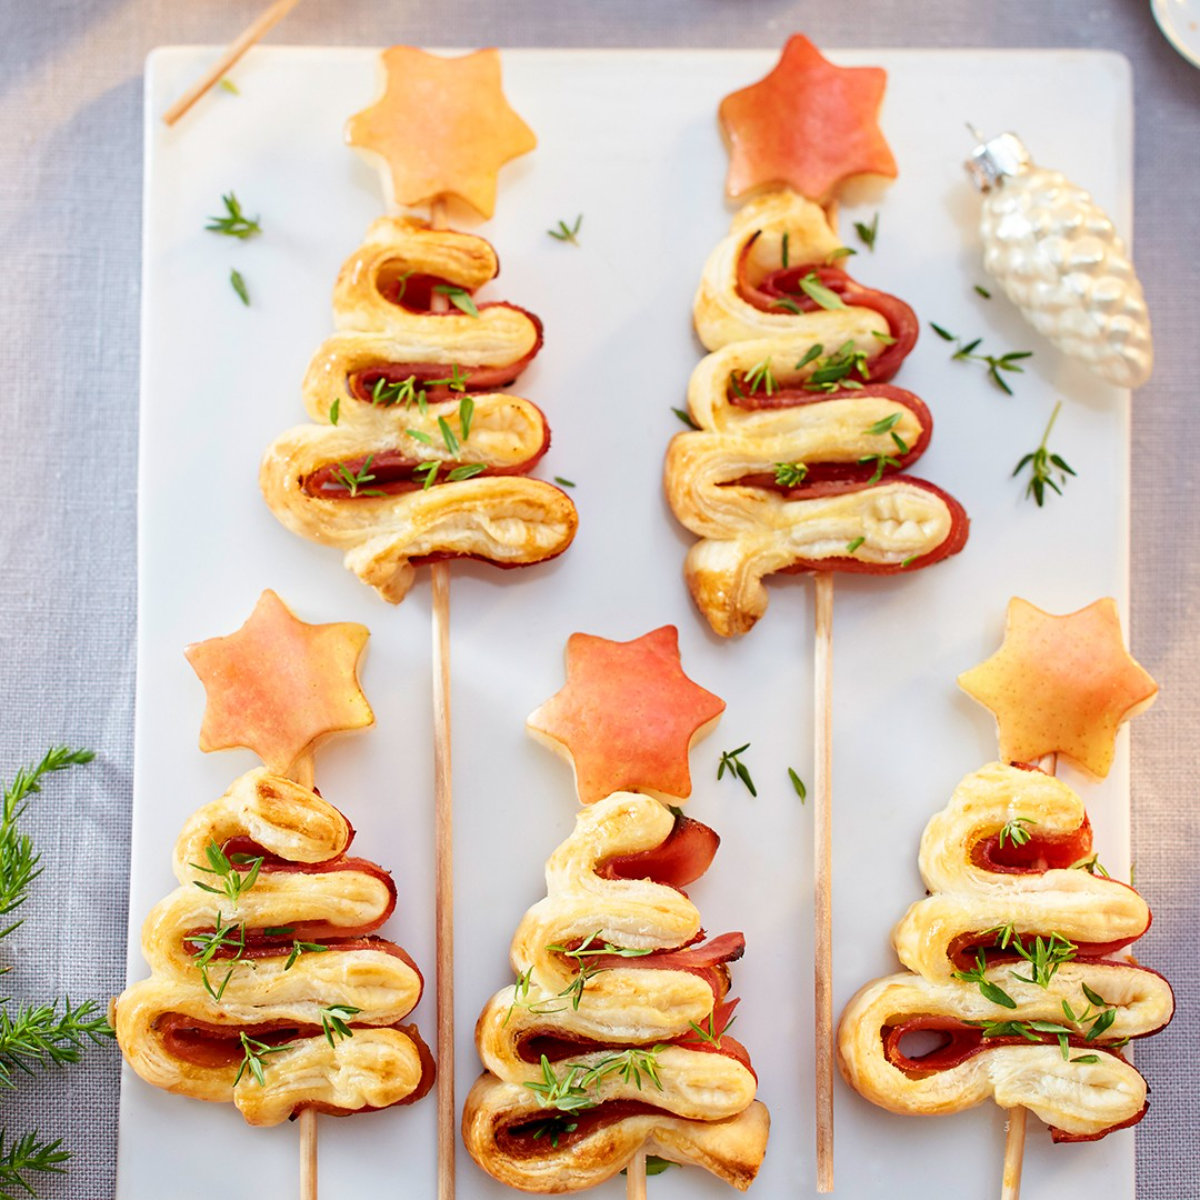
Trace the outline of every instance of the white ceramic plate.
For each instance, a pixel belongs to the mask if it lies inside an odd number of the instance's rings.
[[[720,97],[766,72],[776,53],[511,51],[504,56],[507,93],[540,136],[539,150],[503,171],[497,216],[487,227],[505,267],[490,295],[510,298],[545,318],[547,345],[519,388],[548,412],[555,441],[542,473],[572,478],[583,525],[574,547],[555,564],[514,573],[456,564],[453,603],[456,830],[458,1093],[461,1101],[478,1070],[471,1030],[486,997],[510,981],[507,946],[523,910],[543,894],[543,861],[570,829],[577,809],[568,769],[523,734],[524,716],[561,685],[563,644],[575,629],[626,640],[669,621],[678,625],[688,673],[729,702],[721,728],[695,752],[693,812],[724,838],[713,869],[692,891],[711,933],[744,929],[749,951],[735,971],[740,1035],[753,1052],[775,1128],[755,1196],[783,1200],[813,1192],[810,814],[788,785],[787,766],[811,779],[811,597],[805,580],[774,583],[771,611],[744,641],[719,642],[691,606],[680,573],[688,538],[671,520],[660,491],[661,459],[699,349],[690,328],[691,297],[704,260],[730,220],[721,193],[726,160],[713,116]],[[433,975],[433,844],[428,584],[392,610],[341,567],[338,555],[288,535],[261,503],[255,476],[264,446],[304,416],[297,387],[309,356],[330,332],[329,297],[337,268],[382,208],[374,174],[341,144],[344,119],[374,96],[372,50],[256,49],[234,73],[241,96],[215,91],[172,131],[157,117],[217,53],[192,47],[155,52],[148,65],[141,421],[139,690],[131,884],[130,979],[145,975],[137,938],[143,914],[173,886],[169,854],[184,819],[254,762],[246,752],[204,756],[195,748],[204,696],[181,652],[185,643],[234,630],[270,585],[308,621],[361,620],[374,630],[364,681],[379,728],[321,751],[320,787],[358,826],[357,850],[394,870],[401,903],[387,930]],[[995,648],[1010,594],[1063,613],[1103,595],[1127,596],[1130,402],[1039,340],[1002,299],[981,299],[976,199],[959,164],[971,146],[962,122],[1021,132],[1037,159],[1086,184],[1126,232],[1130,231],[1131,103],[1127,62],[1095,52],[861,52],[833,55],[843,63],[883,63],[891,74],[883,121],[902,170],[882,204],[877,251],[852,260],[859,279],[904,297],[921,315],[997,350],[1036,350],[1009,399],[927,330],[897,380],[929,402],[938,428],[918,473],[957,494],[973,517],[971,542],[957,559],[901,580],[838,579],[836,608],[835,923],[837,1007],[865,980],[895,969],[889,929],[922,890],[915,862],[920,831],[960,778],[996,754],[991,718],[955,690],[955,674]],[[251,1130],[232,1109],[162,1095],[127,1073],[121,1101],[119,1200],[238,1200],[295,1194],[297,1129]],[[992,1105],[940,1121],[897,1118],[865,1103],[837,1081],[838,1194],[913,1200],[949,1186],[960,1200],[989,1200],[998,1192],[1004,1118]],[[435,1195],[434,1103],[321,1125],[321,1200]],[[1024,1200],[1065,1196],[1131,1200],[1133,1135],[1055,1149],[1040,1129],[1029,1137]],[[1079,477],[1038,511],[1009,473],[1037,441],[1056,398],[1067,400],[1054,440]],[[1124,738],[1112,776],[1086,793],[1102,856],[1118,877],[1128,877],[1128,754]],[[263,219],[264,236],[242,245],[203,231],[228,189]],[[726,1187],[691,1169],[651,1180],[656,1200],[717,1200]],[[760,798],[714,776],[719,751],[745,742]],[[460,1152],[460,1195],[495,1200],[503,1193]],[[580,248],[552,241],[546,229],[583,213]],[[244,309],[228,284],[231,266],[244,273],[254,304]],[[415,1014],[432,1039],[432,992]],[[875,210],[844,211],[845,229]]]

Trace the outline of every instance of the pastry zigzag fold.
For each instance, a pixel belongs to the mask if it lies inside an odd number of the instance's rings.
[[[913,311],[891,296],[859,286],[830,260],[841,244],[820,207],[788,190],[776,190],[745,204],[705,266],[694,308],[696,330],[710,354],[696,367],[689,384],[688,405],[696,430],[673,438],[665,461],[665,491],[676,518],[700,539],[688,553],[684,573],[694,599],[719,635],[746,633],[768,607],[763,577],[780,571],[835,570],[882,574],[919,569],[957,552],[966,541],[967,519],[958,501],[924,481],[892,474],[919,458],[930,440],[933,419],[915,395],[886,385],[917,339]],[[823,307],[809,298],[804,284],[817,289],[833,307]]]
[[[463,1118],[463,1139],[476,1162],[502,1183],[530,1192],[567,1192],[590,1187],[622,1171],[640,1149],[681,1162],[695,1163],[742,1190],[752,1182],[765,1151],[769,1120],[765,1107],[754,1099],[757,1081],[744,1049],[722,1030],[730,1018],[728,962],[742,954],[742,935],[730,934],[703,945],[698,911],[679,888],[655,881],[651,855],[689,827],[709,832],[645,795],[617,792],[580,812],[574,831],[547,863],[547,896],[527,912],[512,943],[511,961],[519,983],[493,996],[479,1019],[475,1036],[486,1071],[467,1097]],[[696,1027],[717,1035],[711,1041],[696,1033]],[[711,850],[695,875],[706,869]]]
[[[470,302],[469,294],[496,275],[499,263],[490,244],[474,235],[434,229],[416,218],[383,218],[372,224],[364,242],[343,265],[334,290],[334,318],[339,330],[315,353],[302,384],[306,408],[314,423],[284,432],[267,451],[260,470],[260,487],[275,516],[295,534],[344,551],[346,565],[390,602],[398,603],[412,586],[416,565],[451,557],[475,557],[507,568],[554,558],[571,544],[578,521],[573,503],[558,487],[526,476],[549,447],[549,430],[541,411],[527,399],[496,390],[514,381],[540,349],[542,334],[538,318],[511,304]],[[475,311],[432,312],[432,297],[440,288]],[[474,407],[465,430],[459,405],[466,397]]]
[[[114,1003],[111,1019],[126,1060],[144,1080],[166,1090],[206,1101],[233,1102],[250,1125],[275,1125],[306,1108],[341,1114],[414,1102],[433,1086],[434,1062],[415,1028],[403,1023],[420,998],[424,981],[412,961],[397,945],[371,935],[394,910],[396,894],[389,875],[373,863],[345,857],[354,832],[340,812],[307,788],[257,768],[238,779],[222,797],[192,815],[177,841],[173,865],[180,886],[156,905],[143,925],[142,946],[152,977],[129,987]],[[220,847],[236,864],[238,854],[264,858],[256,880],[235,898],[211,891],[215,877],[203,868],[210,846]],[[213,957],[203,975],[198,962],[203,939],[226,927],[241,953]],[[243,1035],[273,1048],[264,1059],[262,1083],[243,1071]],[[323,1011],[343,1010],[352,1036],[325,1036]],[[308,947],[293,955],[296,941]]]
[[[920,869],[930,895],[914,904],[896,927],[892,940],[907,972],[868,983],[848,1004],[838,1028],[838,1056],[843,1075],[866,1099],[898,1113],[952,1114],[992,1098],[999,1106],[1029,1108],[1050,1126],[1055,1140],[1092,1140],[1139,1121],[1146,1110],[1148,1085],[1120,1051],[1126,1041],[1154,1034],[1170,1021],[1175,1007],[1170,985],[1157,973],[1112,955],[1142,935],[1150,925],[1150,910],[1131,887],[1081,868],[1091,855],[1091,832],[1081,799],[1063,782],[1029,766],[992,763],[962,780],[947,808],[932,818],[921,841]],[[904,1039],[914,1034],[933,1035],[938,1045],[907,1054]]]

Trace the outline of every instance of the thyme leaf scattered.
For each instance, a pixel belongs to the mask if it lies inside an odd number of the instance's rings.
[[[1026,488],[1025,496],[1034,498],[1038,507],[1043,507],[1045,498],[1045,489],[1050,487],[1057,495],[1062,495],[1061,487],[1066,485],[1068,475],[1075,477],[1076,473],[1062,457],[1048,449],[1048,440],[1062,406],[1061,400],[1056,403],[1039,445],[1035,450],[1023,456],[1011,474],[1016,477],[1026,466],[1030,466],[1031,476]],[[1059,474],[1059,482],[1055,482],[1053,476],[1056,468]]]
[[[232,269],[230,273],[230,282],[233,289],[245,306],[250,307],[250,300],[248,290],[244,278],[238,270]]]
[[[577,216],[574,226],[569,226],[562,218],[557,222],[558,228],[546,230],[549,236],[561,242],[568,242],[574,245],[579,246],[578,237],[582,220],[582,214]]]
[[[234,192],[222,195],[222,201],[225,208],[225,216],[209,216],[205,230],[243,240],[262,234],[259,217],[250,218],[246,215]]]
[[[745,764],[740,761],[739,756],[750,747],[750,742],[734,750],[721,753],[717,774],[717,781],[721,779],[727,770],[742,782],[753,797],[757,797],[757,791],[749,771]]]
[[[854,222],[854,228],[858,237],[870,252],[874,252],[878,231],[879,215],[877,211],[870,224],[859,222]]]

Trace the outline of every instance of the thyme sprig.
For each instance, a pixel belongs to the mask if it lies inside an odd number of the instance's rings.
[[[1110,874],[1098,858],[1098,853],[1094,853],[1071,864],[1069,869],[1078,869],[1085,870],[1090,874],[1099,875],[1105,878],[1110,878]]]
[[[715,1010],[712,1010],[707,1019],[707,1029],[689,1020],[689,1025],[700,1042],[719,1050],[721,1046],[722,1039],[729,1029],[736,1021],[736,1015],[731,1017],[719,1030],[715,1029]]]
[[[784,463],[786,462],[774,463],[775,482],[780,486],[790,488],[796,487],[803,483],[809,472],[808,466],[802,462]]]
[[[757,791],[748,768],[740,760],[739,756],[751,747],[749,742],[732,751],[721,752],[717,773],[717,781],[721,779],[727,770],[734,776],[741,781],[753,797],[757,797]]]
[[[568,242],[574,245],[579,246],[578,237],[582,221],[582,214],[579,214],[573,226],[569,226],[565,220],[561,219],[557,222],[558,228],[546,230],[549,236],[561,242]]]
[[[205,851],[209,866],[191,863],[192,867],[219,880],[219,886],[212,886],[199,880],[193,881],[195,886],[208,893],[226,896],[232,903],[237,904],[242,894],[255,887],[264,860],[262,856],[253,856],[236,853],[228,857],[214,839],[210,841]],[[249,868],[244,872],[237,870],[238,865]]]
[[[264,1060],[270,1056],[293,1048],[297,1043],[291,1042],[277,1045],[273,1045],[251,1038],[244,1032],[239,1032],[240,1045],[244,1054],[233,1082],[234,1087],[238,1086],[247,1071],[260,1087],[265,1085]]]
[[[1001,849],[1005,846],[1006,840],[1011,842],[1013,846],[1021,846],[1026,844],[1032,839],[1032,834],[1027,827],[1039,823],[1031,819],[1018,816],[1009,820],[1004,824],[999,832],[998,844]]]
[[[1044,989],[1048,987],[1061,965],[1074,959],[1079,947],[1058,933],[1052,933],[1048,939],[1038,935],[1031,945],[1027,945],[1019,935],[1013,934],[1011,945],[1029,965],[1030,973],[1027,977],[1011,971],[1013,979],[1033,984]]]
[[[371,471],[374,453],[367,455],[361,466],[353,472],[343,463],[336,464],[335,473],[337,477],[346,488],[351,498],[359,495],[374,496],[384,496],[382,489],[365,487],[364,485],[374,481],[376,477]]]
[[[1062,406],[1061,400],[1056,403],[1040,443],[1034,451],[1024,455],[1011,473],[1015,478],[1028,464],[1031,474],[1024,496],[1034,498],[1038,508],[1044,505],[1046,487],[1058,494],[1062,495],[1061,487],[1066,485],[1068,476],[1075,477],[1076,473],[1060,455],[1049,450],[1048,441]],[[1059,474],[1059,483],[1053,479],[1055,468]]]
[[[811,271],[798,281],[802,291],[821,308],[829,311],[845,309],[846,305],[840,296],[825,285],[821,283],[815,271]]]
[[[324,1035],[330,1046],[336,1048],[336,1038],[347,1039],[353,1037],[354,1032],[349,1023],[354,1017],[361,1012],[360,1008],[346,1004],[323,1006],[318,1010]]]
[[[194,964],[199,970],[204,988],[215,1001],[220,1002],[228,985],[245,950],[245,922],[226,921],[218,911],[214,929],[209,933],[196,933],[189,936],[188,941],[193,947]],[[209,972],[214,959],[223,951],[233,951],[230,955],[222,956],[222,962],[228,962],[228,969],[220,985],[214,988]]]
[[[583,1063],[568,1063],[560,1076],[545,1055],[541,1056],[542,1080],[524,1083],[525,1087],[536,1094],[541,1106],[570,1114],[596,1107],[599,1102],[597,1091],[605,1079],[618,1074],[626,1084],[634,1083],[640,1091],[643,1087],[643,1076],[661,1090],[662,1086],[657,1059],[666,1046],[661,1043],[650,1047],[632,1047],[604,1058],[591,1066]]]
[[[553,1004],[560,999],[568,1001],[572,1009],[578,1009],[588,982],[597,975],[608,969],[596,967],[586,960],[601,956],[615,956],[625,958],[637,958],[653,953],[653,948],[631,948],[621,947],[600,939],[601,930],[596,930],[581,941],[579,945],[573,948],[559,943],[550,944],[545,947],[547,952],[561,955],[574,961],[576,973],[570,984],[548,1003]],[[530,1010],[537,1012],[562,1011],[567,1005],[550,1008],[539,1005]]]
[[[870,224],[859,222],[854,222],[854,228],[859,238],[869,251],[873,253],[878,233],[879,215],[877,211]]]
[[[860,379],[849,378],[855,371],[864,379],[869,380],[870,376],[866,352],[857,350],[854,340],[847,340],[836,352],[822,357],[825,348],[820,343],[813,346],[795,366],[799,369],[815,361],[815,368],[804,385],[805,390],[816,392],[830,392],[847,389],[860,389],[864,386]]]
[[[978,948],[976,952],[976,967],[970,970],[954,972],[954,977],[964,982],[977,984],[981,994],[992,1003],[1011,1009],[1017,1008],[1015,1000],[996,984],[986,978],[987,964],[983,948]]]
[[[453,306],[469,316],[478,319],[480,314],[470,292],[466,289],[459,286],[447,284],[437,284],[433,286],[432,291],[445,296]]]
[[[246,215],[234,192],[221,196],[225,211],[225,216],[209,216],[205,230],[243,240],[262,234],[260,217],[251,218]]]
[[[590,960],[600,956],[628,958],[643,957],[654,952],[653,948],[630,948],[618,946],[600,938],[602,930],[595,930],[574,947],[559,943],[548,944],[544,950],[573,960],[575,972],[570,983],[554,996],[544,1000],[529,1002],[532,979],[532,965],[518,975],[514,990],[514,997],[505,1018],[505,1026],[517,1007],[528,1008],[530,1012],[541,1015],[564,1011],[569,1007],[578,1010],[588,983],[596,976],[611,968],[597,967]]]
[[[752,394],[764,390],[767,396],[772,396],[779,386],[772,369],[770,356],[757,363],[745,373],[744,380]]]
[[[579,1082],[587,1068],[577,1064],[569,1066],[561,1077],[557,1075],[547,1056],[543,1054],[541,1058],[542,1081],[525,1082],[523,1086],[535,1094],[542,1108],[553,1108],[565,1113],[574,1113],[595,1107],[597,1102]]]
[[[289,971],[304,953],[321,953],[328,952],[330,947],[326,945],[293,939],[292,947],[284,966],[283,971]]]
[[[938,324],[930,322],[931,327],[942,340],[955,343],[956,348],[951,357],[957,361],[978,361],[987,364],[987,374],[994,384],[1010,397],[1015,393],[1000,372],[1023,373],[1024,368],[1016,364],[1033,356],[1033,352],[1009,352],[998,356],[976,353],[984,340],[980,337],[965,343],[954,334]]]

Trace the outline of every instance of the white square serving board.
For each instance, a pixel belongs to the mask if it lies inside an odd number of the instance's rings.
[[[543,861],[571,829],[577,806],[568,768],[525,736],[524,717],[562,684],[565,639],[577,629],[623,640],[674,622],[689,674],[729,703],[719,730],[694,752],[691,812],[724,838],[712,870],[691,889],[710,934],[743,929],[749,949],[734,971],[740,1037],[751,1050],[773,1121],[771,1145],[752,1194],[767,1200],[814,1195],[811,811],[789,786],[787,767],[812,781],[812,598],[805,579],[775,581],[770,612],[743,641],[719,641],[691,605],[680,572],[690,537],[674,524],[660,491],[661,460],[700,350],[690,327],[691,300],[704,259],[729,226],[717,102],[769,70],[778,52],[511,50],[503,54],[506,93],[540,137],[537,151],[503,169],[496,218],[485,226],[504,268],[485,296],[510,299],[545,319],[546,347],[517,387],[548,413],[555,441],[540,474],[574,479],[582,526],[573,548],[555,563],[514,573],[456,563],[452,612],[455,774],[457,1090],[460,1104],[478,1070],[472,1027],[488,996],[511,981],[507,944],[524,910],[543,895]],[[271,586],[307,621],[360,620],[373,631],[363,678],[378,728],[321,750],[317,782],[359,829],[355,850],[394,871],[401,903],[384,932],[410,950],[432,983],[434,952],[430,611],[426,577],[399,608],[390,608],[342,568],[338,554],[289,535],[267,511],[256,486],[259,457],[278,432],[305,420],[298,388],[308,359],[332,329],[328,300],[337,269],[384,207],[375,175],[341,140],[344,121],[376,93],[374,49],[256,48],[233,73],[240,95],[215,90],[172,130],[159,116],[219,52],[195,47],[157,50],[147,63],[141,416],[138,691],[128,977],[141,979],[140,921],[172,886],[171,847],[186,817],[256,762],[247,752],[203,756],[196,747],[204,693],[181,653],[186,643],[234,631]],[[999,644],[1006,601],[1016,593],[1056,613],[1128,592],[1130,395],[1100,384],[1033,334],[1003,298],[982,299],[977,198],[960,166],[972,143],[963,123],[1022,133],[1036,159],[1087,185],[1128,235],[1131,223],[1130,69],[1120,56],[1090,52],[834,51],[834,60],[889,69],[883,124],[901,171],[878,205],[842,211],[843,230],[880,210],[877,248],[850,261],[852,274],[909,301],[923,320],[923,337],[896,381],[925,398],[937,420],[933,445],[915,471],[958,495],[972,516],[971,540],[961,556],[905,579],[838,579],[835,624],[835,997],[838,1010],[864,981],[896,969],[889,930],[923,890],[915,863],[920,832],[960,778],[996,755],[992,719],[957,690],[954,677]],[[119,1200],[260,1200],[297,1194],[298,1130],[250,1129],[233,1110],[158,1093],[126,1070],[120,1108]],[[847,1200],[990,1199],[999,1193],[1004,1114],[990,1104],[954,1117],[922,1120],[891,1115],[864,1102],[837,1079],[836,1192]],[[435,1103],[320,1123],[321,1200],[435,1196]],[[1132,1200],[1133,1133],[1058,1148],[1031,1122],[1023,1199]],[[1105,863],[1129,878],[1129,758],[1125,738],[1107,782],[1082,785]],[[1079,474],[1039,511],[1009,475],[1020,455],[1036,446],[1056,398],[1066,401],[1053,442]],[[928,330],[930,320],[1000,351],[1034,350],[1008,398]],[[727,1188],[690,1168],[650,1180],[654,1200],[717,1200]],[[265,231],[244,244],[203,230],[231,188]],[[719,751],[743,744],[760,795],[715,776]],[[459,1151],[459,1195],[494,1200],[504,1192]],[[579,248],[552,240],[546,229],[583,213]],[[414,1016],[434,1041],[432,985]],[[253,303],[244,308],[228,282],[233,267],[244,275]],[[599,1191],[616,1200],[625,1184],[619,1177]]]

